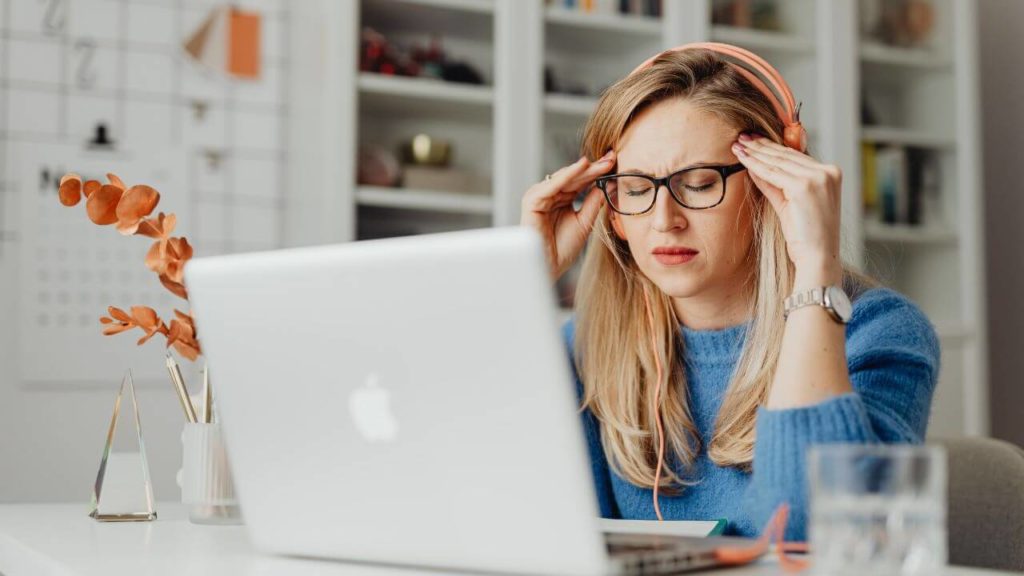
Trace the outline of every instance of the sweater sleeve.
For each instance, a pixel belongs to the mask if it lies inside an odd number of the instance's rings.
[[[939,371],[940,347],[934,328],[925,315],[907,298],[891,290],[878,288],[864,293],[855,303],[852,318],[846,329],[846,354],[853,392],[832,398],[813,406],[775,410],[760,408],[757,416],[752,478],[744,497],[745,525],[737,528],[743,533],[759,533],[776,507],[784,501],[791,506],[786,539],[805,540],[807,535],[808,489],[806,474],[806,450],[813,444],[842,443],[921,443],[924,439],[932,397]]]
[[[621,515],[616,504],[611,481],[610,471],[600,438],[599,425],[591,410],[587,409],[580,412],[586,442],[594,485],[601,517],[608,518],[620,518]],[[563,327],[563,336],[566,344],[578,402],[582,403],[583,393],[583,386],[576,369],[574,353],[574,319],[569,319]]]

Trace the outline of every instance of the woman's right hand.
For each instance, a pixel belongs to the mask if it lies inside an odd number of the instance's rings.
[[[591,186],[597,177],[608,172],[615,164],[614,151],[610,151],[598,161],[591,162],[584,156],[574,163],[559,169],[547,179],[531,186],[523,196],[521,225],[535,228],[544,240],[547,257],[553,280],[560,278],[571,266],[583,249],[599,213],[603,197],[601,190]],[[579,211],[574,210],[573,202],[580,190],[590,188]]]

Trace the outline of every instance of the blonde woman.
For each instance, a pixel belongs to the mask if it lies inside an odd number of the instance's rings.
[[[585,127],[582,158],[528,189],[522,201],[522,224],[537,229],[545,240],[553,277],[561,277],[588,244],[577,289],[575,315],[564,328],[573,363],[601,513],[610,518],[728,519],[727,534],[756,535],[779,503],[792,506],[787,539],[806,538],[805,449],[815,443],[922,443],[939,368],[939,346],[933,325],[910,300],[850,270],[839,258],[841,170],[805,155],[796,112],[786,107],[736,59],[724,44],[665,51],[606,90]],[[578,211],[572,201],[580,192],[587,192]]]

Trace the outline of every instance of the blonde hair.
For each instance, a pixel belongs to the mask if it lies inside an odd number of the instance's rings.
[[[666,438],[667,460],[689,468],[700,449],[700,438],[688,406],[680,327],[670,297],[660,291],[639,269],[626,243],[610,232],[609,213],[605,206],[590,238],[576,292],[575,359],[584,390],[581,409],[590,409],[600,424],[600,435],[608,461],[616,473],[638,487],[654,487],[656,462],[655,353],[665,368],[659,402]],[[747,179],[746,199],[753,212],[753,241],[748,257],[750,272],[745,285],[751,298],[751,323],[719,413],[707,451],[715,465],[749,470],[752,459],[757,408],[765,403],[778,361],[784,327],[783,299],[792,289],[794,272],[779,221],[771,206]],[[783,125],[767,98],[730,65],[709,50],[698,49],[661,54],[649,68],[618,81],[605,91],[583,132],[583,153],[595,159],[614,147],[637,114],[655,102],[680,96],[696,107],[716,115],[742,131],[757,132],[781,143]],[[844,266],[844,285],[851,298],[874,282]],[[665,493],[679,493],[688,482],[668,466],[658,489]],[[645,288],[651,296],[654,334],[648,325],[644,302]]]

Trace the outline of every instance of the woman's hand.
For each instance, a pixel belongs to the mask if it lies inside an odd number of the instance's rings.
[[[760,136],[741,134],[738,142],[733,144],[733,150],[755,184],[767,198],[779,216],[783,233],[787,243],[787,252],[796,269],[798,284],[818,285],[841,283],[842,269],[839,252],[842,172],[837,166],[821,164],[809,156]]]
[[[581,191],[591,186],[597,177],[609,171],[615,164],[613,151],[609,151],[604,157],[592,163],[584,156],[574,163],[559,169],[547,179],[532,186],[525,193],[522,202],[521,225],[531,227],[539,231],[544,241],[552,279],[557,280],[569,269],[582,250],[597,218],[603,198],[602,192],[596,187],[590,188],[579,211],[574,210],[573,201]]]

